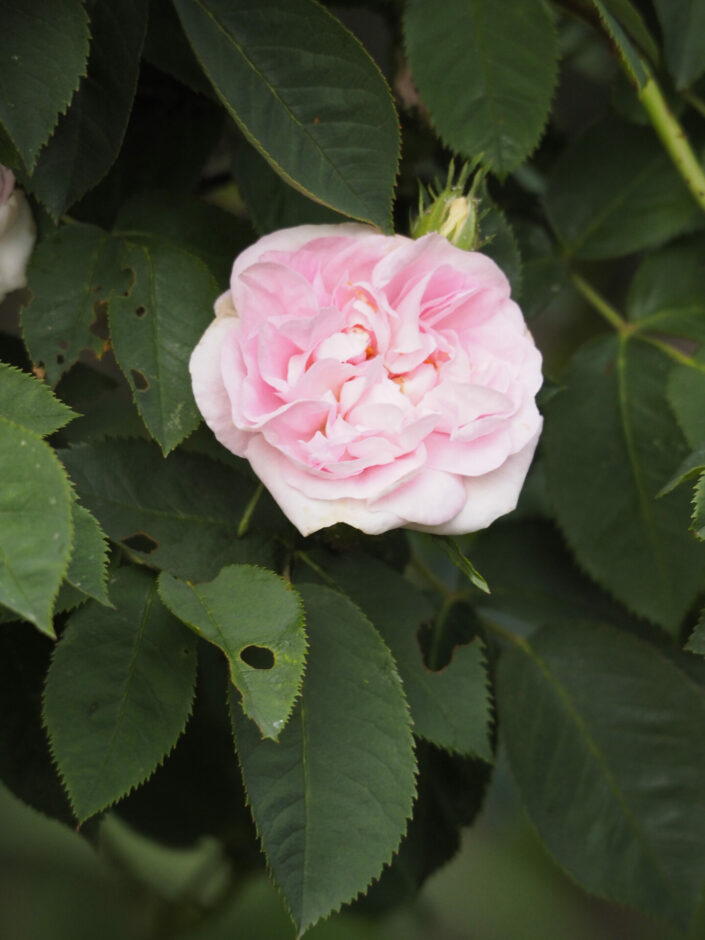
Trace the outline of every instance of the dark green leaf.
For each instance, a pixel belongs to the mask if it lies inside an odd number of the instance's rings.
[[[705,540],[705,472],[700,477],[696,484],[693,502],[692,527],[696,534],[701,540]]]
[[[248,223],[213,205],[192,197],[184,197],[176,201],[172,193],[162,192],[139,193],[121,208],[116,223],[116,229],[134,237],[135,233],[159,236],[187,250],[207,265],[220,285],[227,286],[235,257],[254,240],[254,234]]]
[[[185,32],[217,94],[249,139],[283,178],[318,201],[343,213],[388,230],[399,149],[398,122],[389,92],[379,71],[362,47],[332,15],[312,0],[244,0],[235,5],[226,0],[174,0]]]
[[[705,740],[701,734],[705,715],[705,694],[672,664],[643,642],[603,626],[545,628],[501,658],[498,677],[499,722],[515,778],[530,815],[548,849],[576,880],[588,890],[686,926],[695,907],[705,874],[705,791],[701,782],[705,773]]]
[[[494,260],[506,275],[510,283],[512,295],[516,301],[522,293],[522,261],[517,242],[513,230],[504,213],[486,197],[483,205],[486,212],[480,220],[479,229],[480,237],[483,241],[480,246],[480,250]]]
[[[43,382],[16,368],[0,361],[0,415],[17,423],[41,436],[49,435],[66,424],[78,415],[51,393],[50,389]]]
[[[196,640],[160,602],[155,583],[146,573],[135,568],[122,568],[111,578],[111,591],[118,607],[113,612],[91,601],[73,615],[57,646],[48,675],[44,701],[44,716],[52,750],[78,820],[82,821],[116,801],[146,780],[175,744],[183,730],[191,710],[196,676]]]
[[[272,541],[252,535],[238,540],[236,535],[239,522],[253,490],[253,484],[239,477],[229,468],[202,456],[177,452],[165,460],[155,445],[136,440],[98,442],[62,451],[61,456],[70,474],[82,503],[96,516],[109,538],[149,564],[178,576],[198,581],[213,579],[223,566],[230,563],[274,564]]]
[[[86,596],[91,597],[107,606],[111,606],[106,589],[108,554],[106,538],[94,516],[86,509],[74,501],[72,505],[73,544],[70,562],[65,577],[69,584]]]
[[[544,625],[550,623],[595,620],[621,625],[629,618],[628,612],[600,590],[574,565],[555,527],[546,521],[521,521],[492,526],[473,539],[473,550],[492,584],[492,594],[477,601],[482,611],[502,612],[531,625]]]
[[[53,641],[36,630],[28,629],[25,622],[0,624],[0,778],[23,802],[48,815],[70,825],[74,822],[69,803],[52,762],[45,731],[42,726],[42,695],[46,676],[54,646]]]
[[[14,611],[50,636],[55,636],[51,620],[53,602],[68,565],[72,540],[71,517],[71,491],[63,468],[48,444],[31,431],[0,417],[0,519],[0,603]]]
[[[361,554],[345,557],[327,567],[328,573],[370,619],[392,651],[400,673],[411,710],[415,733],[437,745],[451,751],[479,756],[488,761],[492,759],[489,737],[490,706],[483,646],[479,639],[455,649],[450,663],[439,671],[430,671],[424,663],[418,638],[420,625],[434,619],[435,611],[422,593],[399,574],[375,559]]]
[[[392,656],[368,620],[345,597],[322,587],[307,584],[301,587],[310,639],[310,651],[302,696],[278,743],[262,739],[255,725],[245,717],[231,695],[231,711],[239,757],[251,807],[273,877],[280,888],[300,932],[364,890],[396,850],[411,812],[415,789],[415,763],[409,713]],[[354,820],[350,816],[350,805],[356,805]]]
[[[225,567],[212,582],[203,584],[185,582],[163,573],[159,580],[159,592],[164,602],[175,615],[205,639],[221,649],[227,658],[231,680],[242,696],[242,709],[258,726],[263,736],[276,740],[286,724],[301,686],[306,650],[303,610],[298,594],[273,572],[247,565]],[[252,665],[247,658],[248,648],[261,658],[261,665]]]
[[[149,11],[149,23],[142,57],[148,62],[198,93],[207,97],[215,97],[211,86],[204,74],[185,36],[171,0],[151,0]]]
[[[142,936],[144,913],[121,890],[114,874],[86,839],[66,826],[31,809],[0,786],[0,871],[0,935],[13,940],[93,940],[121,940]]]
[[[638,13],[624,0],[591,0],[596,8],[608,34],[626,67],[633,82],[640,88],[644,86],[648,77],[648,72],[641,58],[621,24],[617,16],[613,15],[609,8],[614,8],[614,13],[618,15],[620,7],[623,14],[625,10],[632,11],[636,16],[643,27],[643,21]],[[634,15],[631,22],[635,21]]]
[[[657,44],[650,32],[637,5],[630,0],[601,0],[600,6],[622,25],[632,38],[651,59],[656,64],[659,60],[659,49]]]
[[[122,259],[122,268],[130,273],[130,291],[114,295],[109,306],[110,335],[115,356],[132,390],[134,399],[147,428],[166,455],[199,425],[201,418],[192,395],[188,364],[193,349],[213,317],[213,303],[219,291],[213,277],[200,260],[167,242],[153,241],[148,245],[125,244]]]
[[[314,201],[289,184],[274,171],[254,147],[242,143],[236,151],[234,174],[240,191],[248,209],[254,226],[259,234],[263,235],[275,230],[301,224],[332,224],[347,221],[346,217],[326,206]]]
[[[631,283],[626,304],[628,316],[638,329],[671,334],[705,342],[705,294],[703,290],[703,260],[705,256],[705,238],[699,236],[684,243],[670,246],[647,257],[640,265]]]
[[[664,392],[671,361],[660,352],[638,339],[620,339],[609,336],[593,341],[578,352],[563,377],[566,388],[548,402],[543,442],[548,483],[560,525],[581,566],[631,610],[674,632],[701,585],[705,566],[705,552],[687,532],[688,494],[679,490],[659,499],[655,498],[687,453],[686,445],[672,417]]]
[[[705,70],[705,2],[701,0],[653,0],[664,35],[666,59],[672,76],[678,89],[687,88],[701,76]]]
[[[82,350],[90,349],[100,358],[107,345],[106,303],[114,291],[119,292],[129,288],[129,278],[121,271],[120,242],[94,226],[73,224],[59,229],[56,234],[40,243],[33,253],[28,269],[28,281],[34,297],[22,315],[22,330],[32,361],[43,369],[48,382],[54,386],[62,374],[74,364]]]
[[[70,102],[85,70],[89,44],[88,18],[80,0],[3,0],[0,36],[0,121],[4,124],[28,169],[32,169],[42,146],[50,136],[60,115]]]
[[[550,176],[546,205],[549,218],[566,251],[579,258],[592,259],[616,257],[661,244],[689,226],[700,222],[700,216],[691,196],[671,162],[651,130],[613,121],[596,124],[562,153]]]
[[[664,486],[658,495],[664,495],[683,483],[699,475],[705,468],[705,442],[700,448],[686,457],[673,476]]]
[[[68,111],[61,119],[49,143],[42,152],[30,180],[30,188],[56,220],[77,200],[102,179],[116,158],[123,140],[136,87],[141,51],[146,28],[148,5],[144,0],[111,0],[110,3],[95,2],[91,8],[91,31],[92,37],[87,76],[81,83]]]
[[[692,365],[678,365],[673,369],[669,378],[667,390],[668,399],[678,423],[692,449],[698,449],[705,441],[705,352],[701,352],[692,359]]]
[[[537,145],[548,116],[551,98],[557,75],[557,45],[553,24],[545,6],[538,0],[505,0],[501,4],[491,0],[446,0],[441,9],[423,0],[410,0],[406,5],[404,21],[405,40],[413,77],[439,134],[452,149],[471,157],[483,155],[483,161],[500,175],[520,165]]]
[[[685,649],[689,650],[694,653],[705,655],[705,610],[703,610],[697,623],[686,644]]]

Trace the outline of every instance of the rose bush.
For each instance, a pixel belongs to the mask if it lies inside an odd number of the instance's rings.
[[[262,238],[235,259],[229,290],[216,301],[216,316],[190,358],[195,401],[220,443],[245,458],[291,520],[304,535],[341,521],[371,534],[402,526],[450,535],[475,531],[514,508],[543,424],[533,398],[541,385],[541,359],[502,271],[485,254],[460,250],[436,233],[417,239],[383,235],[363,224],[290,227]]]
[[[36,239],[36,229],[31,212],[23,193],[15,189],[14,175],[7,167],[0,166],[0,303],[10,291],[26,286],[25,270]]]

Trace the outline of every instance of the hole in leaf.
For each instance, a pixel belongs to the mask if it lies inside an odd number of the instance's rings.
[[[90,332],[103,341],[107,341],[109,337],[108,314],[108,304],[104,301],[96,301],[93,305],[93,310],[95,317],[89,327]]]
[[[149,555],[159,547],[159,543],[150,536],[142,532],[138,532],[128,536],[124,537],[120,540],[126,547]]]
[[[64,355],[59,353],[56,357],[57,364],[61,365],[62,364],[64,363],[65,359]]]
[[[150,388],[150,384],[143,372],[133,369],[130,370],[135,387],[141,392]]]
[[[274,653],[268,648],[254,645],[251,645],[244,648],[240,653],[240,659],[247,665],[255,669],[266,670],[273,668],[275,661]]]
[[[143,305],[141,305],[136,308],[135,312],[137,317],[140,318],[144,317],[147,311],[146,312],[146,307]]]

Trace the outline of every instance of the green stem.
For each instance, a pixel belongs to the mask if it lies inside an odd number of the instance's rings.
[[[689,356],[667,343],[653,336],[639,334],[639,338],[643,341],[655,347],[677,363],[694,369],[698,371],[705,372],[705,363],[697,360],[693,357]]]
[[[327,574],[324,569],[310,558],[307,553],[301,550],[297,550],[294,554],[295,558],[300,560],[306,564],[313,571],[318,575],[325,584],[337,591],[340,591],[339,586],[331,576]]]
[[[670,109],[657,83],[649,76],[644,85],[637,92],[640,101],[671,159],[700,208],[705,212],[705,174],[694,153],[684,131]]]
[[[237,529],[236,537],[239,539],[243,537],[247,534],[252,516],[264,489],[264,485],[260,483],[250,499],[244,511]]]
[[[631,325],[619,314],[597,290],[579,274],[573,272],[570,276],[572,283],[578,291],[599,314],[612,326],[621,333],[627,332],[631,329]]]
[[[428,668],[434,671],[438,671],[440,664],[440,652],[446,624],[448,616],[456,601],[456,597],[452,595],[445,597],[433,624],[431,643],[427,658]]]

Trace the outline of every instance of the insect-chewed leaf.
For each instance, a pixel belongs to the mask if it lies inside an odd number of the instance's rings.
[[[132,274],[129,292],[116,294],[110,304],[110,333],[115,356],[132,390],[134,399],[147,428],[166,454],[172,450],[200,423],[201,418],[193,397],[188,369],[189,356],[212,318],[212,304],[218,292],[216,282],[206,267],[199,259],[164,240],[155,240],[147,244],[124,244],[121,266]]]
[[[109,611],[92,600],[72,615],[56,649],[47,678],[44,700],[44,716],[53,753],[76,815],[82,821],[105,808],[145,781],[173,747],[184,728],[191,710],[196,678],[196,640],[161,603],[154,580],[135,568],[122,568],[112,577],[110,587],[117,609]]]
[[[257,724],[263,736],[276,740],[289,717],[301,685],[306,651],[303,609],[298,593],[271,571],[247,565],[234,565],[224,568],[212,582],[200,584],[182,581],[167,574],[160,575],[159,592],[164,602],[175,615],[204,638],[222,650],[228,661],[231,679],[241,694],[243,711]]]
[[[106,303],[113,293],[126,290],[129,285],[127,276],[121,269],[121,243],[93,225],[74,224],[62,228],[39,244],[32,255],[28,268],[28,281],[34,297],[22,314],[22,330],[32,361],[42,368],[48,382],[54,386],[62,374],[76,362],[81,351],[88,348],[100,357],[107,345]]]
[[[231,712],[240,762],[252,811],[273,876],[301,933],[365,889],[396,850],[411,812],[415,791],[415,762],[409,712],[392,656],[368,620],[347,598],[326,588],[303,584],[300,588],[306,611],[310,648],[302,697],[277,743],[262,739],[256,726],[243,715],[235,696],[231,695]]]
[[[489,738],[490,707],[483,649],[480,639],[455,649],[450,663],[438,672],[430,671],[424,663],[417,635],[422,624],[433,619],[435,612],[423,594],[397,572],[368,555],[350,555],[328,566],[327,570],[337,583],[371,620],[389,646],[395,658],[409,703],[416,733],[436,745],[462,754],[479,756],[491,761]]]

